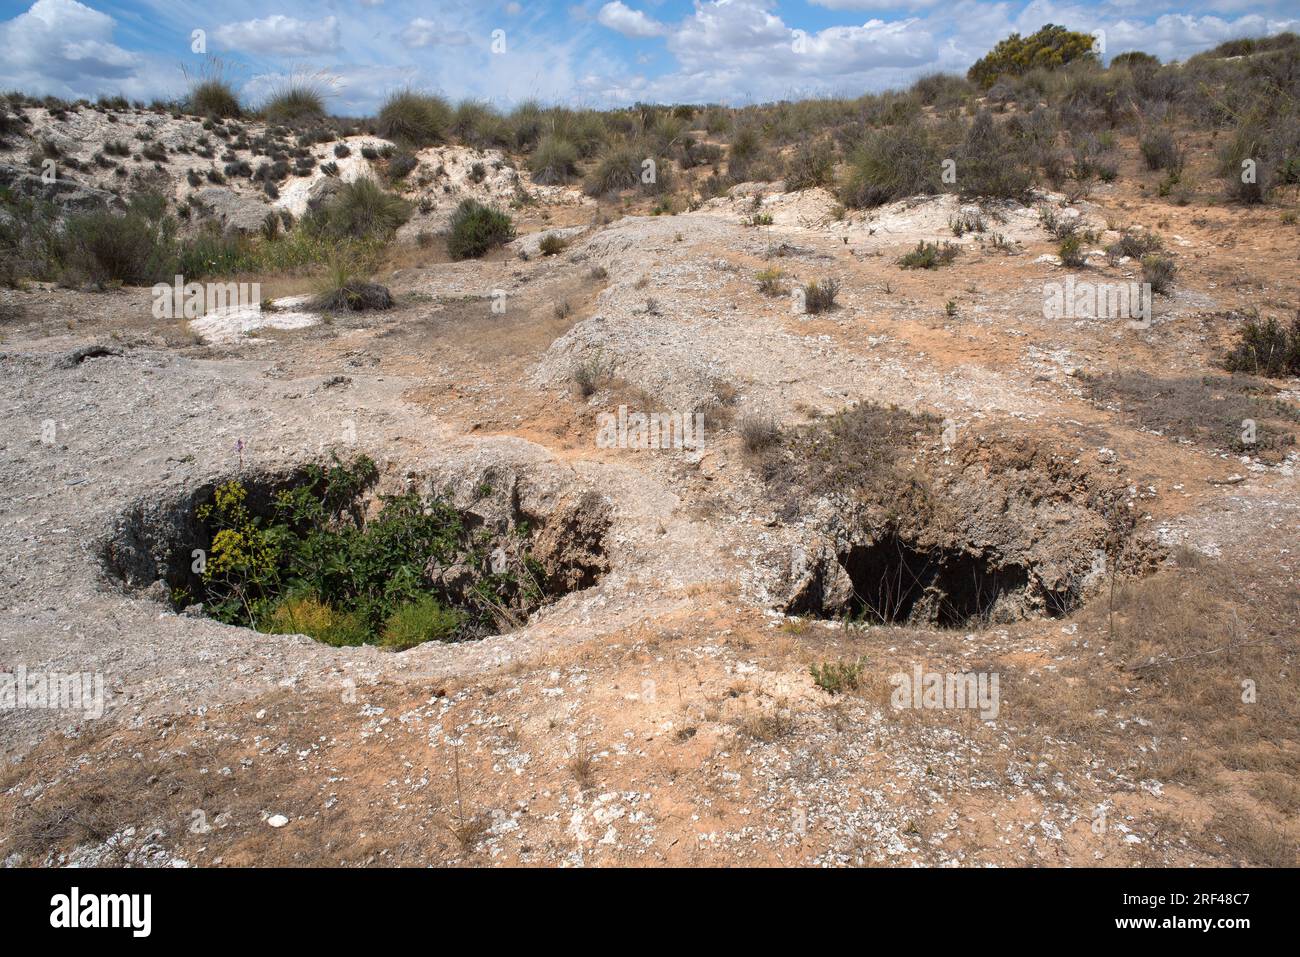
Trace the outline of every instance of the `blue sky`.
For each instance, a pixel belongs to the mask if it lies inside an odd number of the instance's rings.
[[[194,30],[203,30],[207,53],[225,62],[228,77],[253,104],[295,74],[317,76],[329,89],[334,113],[369,114],[390,91],[406,87],[429,89],[453,98],[480,97],[506,107],[526,99],[603,107],[643,101],[748,103],[786,97],[857,94],[905,85],[927,71],[961,71],[1010,31],[1031,32],[1048,21],[1104,36],[1106,54],[1139,48],[1167,59],[1184,58],[1232,37],[1300,30],[1298,0],[1109,0],[1105,2],[958,0],[217,0],[0,0],[0,88],[73,97],[118,93],[143,100],[179,94],[206,58],[192,51]]]

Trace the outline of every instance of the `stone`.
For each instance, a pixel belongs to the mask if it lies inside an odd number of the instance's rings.
[[[272,209],[260,200],[238,194],[228,189],[213,187],[201,190],[195,194],[195,200],[203,210],[205,215],[219,223],[223,229],[246,233],[259,232],[267,215]]]

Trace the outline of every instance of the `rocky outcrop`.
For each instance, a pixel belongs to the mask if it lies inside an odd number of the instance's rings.
[[[52,203],[64,212],[81,212],[108,207],[125,208],[125,203],[113,193],[98,189],[65,175],[60,175],[48,181],[40,175],[10,164],[0,164],[0,188],[7,189],[12,193]]]
[[[216,222],[224,230],[251,233],[261,229],[268,213],[272,211],[269,205],[257,199],[222,188],[213,187],[201,190],[193,197],[205,216]]]

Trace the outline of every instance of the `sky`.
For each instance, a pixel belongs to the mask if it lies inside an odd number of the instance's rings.
[[[1137,48],[1166,59],[1181,59],[1232,38],[1300,30],[1300,0],[1108,0],[1098,3],[992,0],[209,0],[0,0],[0,88],[72,98],[119,94],[144,101],[181,95],[192,78],[220,63],[226,77],[251,106],[296,77],[311,79],[328,92],[330,112],[342,115],[371,115],[389,92],[408,88],[440,93],[452,99],[479,98],[506,108],[526,100],[603,108],[639,102],[714,102],[733,105],[812,96],[853,96],[907,85],[919,76],[938,71],[960,72],[1010,32],[1030,33],[1049,22],[1097,35],[1105,58]]]

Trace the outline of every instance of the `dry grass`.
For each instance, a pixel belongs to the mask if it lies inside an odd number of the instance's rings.
[[[55,849],[70,848],[87,841],[103,843],[129,818],[134,804],[134,794],[97,784],[87,788],[74,790],[62,797],[49,798],[33,803],[17,815],[11,830],[11,839],[5,847],[7,854],[18,853],[26,862],[36,863],[47,853]]]
[[[738,429],[744,448],[751,453],[760,453],[777,447],[781,440],[781,431],[774,418],[751,415],[741,418]]]
[[[579,740],[567,765],[567,769],[582,790],[588,790],[596,784],[594,755],[588,743],[584,740]]]
[[[1110,639],[1109,606],[1104,595],[1080,614],[1080,630],[1090,649],[1078,648],[1052,683],[1014,672],[1004,675],[1004,698],[1015,705],[1014,716],[1076,743],[1142,779],[1178,783],[1209,796],[1246,789],[1254,797],[1208,828],[1223,837],[1230,852],[1252,864],[1275,865],[1294,852],[1300,789],[1293,783],[1300,774],[1300,676],[1296,669],[1300,620],[1300,585],[1282,570],[1238,567],[1192,557],[1184,551],[1179,564],[1143,580],[1122,583],[1116,592],[1114,634]],[[1278,834],[1278,820],[1290,821],[1290,852]],[[1221,855],[1223,845],[1204,848]],[[1133,749],[1135,737],[1146,746]]]
[[[1256,455],[1268,460],[1278,460],[1296,443],[1295,432],[1300,416],[1289,405],[1272,397],[1278,390],[1264,381],[1245,376],[1159,377],[1140,370],[1081,378],[1092,399],[1100,405],[1115,407],[1132,421],[1149,430],[1190,441],[1207,448]],[[1255,422],[1253,441],[1247,436],[1247,422]]]
[[[756,465],[771,487],[800,488],[817,495],[834,489],[882,487],[901,477],[902,464],[918,447],[926,430],[937,429],[938,420],[932,416],[916,415],[896,407],[863,402],[828,418],[786,433],[780,443],[772,443],[755,450]]]
[[[583,398],[589,398],[603,387],[609,383],[611,375],[609,365],[598,352],[581,360],[575,364],[572,373],[572,378],[579,395]]]
[[[760,743],[769,743],[792,733],[795,728],[795,722],[784,702],[778,702],[774,708],[759,707],[742,714],[731,722],[739,733]]]
[[[1225,853],[1236,862],[1248,865],[1270,867],[1296,867],[1300,860],[1297,855],[1297,843],[1293,834],[1286,833],[1274,822],[1245,807],[1235,806],[1219,811],[1205,827],[1199,842],[1206,851],[1220,857]]]
[[[447,826],[450,832],[456,840],[462,850],[471,852],[491,827],[491,820],[484,815],[475,814],[463,819],[455,819]]]

